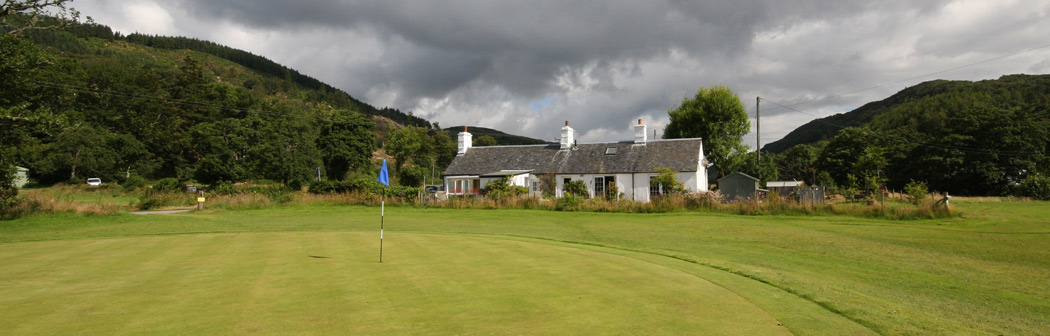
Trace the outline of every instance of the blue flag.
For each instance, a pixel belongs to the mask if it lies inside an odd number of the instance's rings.
[[[387,186],[389,186],[389,180],[387,164],[385,159],[384,158],[382,167],[378,177],[377,181]]]

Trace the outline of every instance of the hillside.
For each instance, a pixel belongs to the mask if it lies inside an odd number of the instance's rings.
[[[469,131],[475,140],[476,139],[481,136],[490,136],[494,138],[499,145],[521,145],[542,144],[553,143],[543,140],[510,134],[497,130],[488,128],[473,126],[469,126]],[[442,130],[447,133],[452,140],[457,138],[459,132],[463,130],[464,126],[453,126]]]
[[[331,86],[258,55],[196,39],[135,34],[124,36],[98,24],[75,24],[62,30],[30,30],[20,37],[0,34],[0,130],[0,165],[29,167],[31,179],[44,185],[59,182],[81,183],[86,177],[99,177],[106,181],[124,181],[131,178],[192,180],[204,184],[250,180],[278,181],[295,187],[314,179],[319,167],[328,179],[363,178],[376,173],[375,157],[401,158],[392,163],[395,183],[414,185],[426,174],[439,174],[455,154],[455,144],[431,130],[435,125],[419,117],[390,108],[375,108]],[[538,143],[542,142],[489,129],[476,128],[477,136],[490,135],[506,144]],[[412,139],[436,146],[407,146],[405,140],[389,138],[397,128],[429,139]]]
[[[791,132],[783,138],[763,146],[763,151],[781,153],[798,144],[813,144],[830,139],[845,127],[867,127],[879,116],[916,101],[932,101],[954,95],[964,95],[977,97],[981,104],[988,104],[1006,109],[1018,109],[1033,108],[1038,111],[1042,111],[1042,116],[1046,117],[1047,100],[1050,95],[1050,75],[1008,75],[995,80],[976,81],[978,82],[937,80],[925,82],[905,89],[885,99],[866,104],[852,111],[810,121]]]
[[[147,47],[142,49],[177,51],[194,51],[210,55],[239,65],[263,77],[289,82],[295,85],[296,89],[310,91],[310,99],[327,103],[337,108],[342,108],[370,115],[381,116],[403,125],[430,127],[430,123],[424,119],[392,108],[377,108],[353,97],[344,91],[261,56],[211,42],[192,38],[149,35],[134,33],[126,36],[113,32],[110,27],[98,24],[77,24],[66,29],[72,36],[50,32],[35,32],[26,36],[36,43],[54,48],[69,54],[80,55],[94,52],[101,55],[113,55],[97,48],[91,41],[105,41],[109,47],[115,42],[123,42],[129,45]],[[250,89],[254,87],[255,81],[241,83]],[[280,89],[288,89],[287,85]]]
[[[313,179],[319,166],[327,177],[341,179],[351,173],[374,174],[371,159],[381,143],[380,137],[390,122],[428,128],[432,125],[424,119],[392,109],[378,109],[328,85],[257,55],[194,39],[135,35],[123,36],[102,25],[84,24],[61,30],[30,30],[20,37],[0,34],[0,130],[0,163],[30,168],[30,179],[45,184],[64,182],[82,183],[86,177],[98,177],[106,181],[124,181],[132,178],[193,180],[205,184],[251,180],[278,181],[295,187]]]

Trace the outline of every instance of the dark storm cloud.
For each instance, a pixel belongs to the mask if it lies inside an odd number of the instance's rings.
[[[403,70],[392,78],[412,96],[422,94],[434,97],[442,95],[472,80],[487,81],[528,96],[535,96],[546,90],[554,75],[567,68],[578,68],[591,61],[618,61],[649,58],[672,49],[686,50],[695,55],[731,55],[748,46],[755,23],[763,20],[760,3],[743,1],[730,2],[716,1],[703,6],[692,2],[639,2],[635,1],[565,2],[540,1],[516,2],[473,1],[412,3],[399,1],[353,2],[309,1],[257,1],[249,3],[218,1],[191,1],[177,5],[194,15],[217,20],[228,20],[259,29],[301,30],[369,28],[385,39],[401,38],[416,48],[405,52],[422,54],[409,57],[390,55],[393,59],[403,59],[402,65],[415,71]],[[433,81],[434,72],[423,68],[441,68],[440,81]],[[457,69],[464,71],[459,75],[449,72]],[[444,87],[447,91],[441,92],[434,87]]]
[[[719,84],[733,88],[751,110],[755,96],[787,104],[796,104],[808,114],[770,107],[768,117],[779,124],[763,125],[763,129],[783,133],[818,115],[847,111],[869,101],[879,99],[919,80],[857,91],[1046,44],[1044,35],[1049,29],[1050,4],[1035,0],[1001,1],[961,0],[916,1],[764,0],[722,1],[655,0],[651,1],[273,1],[135,0],[119,1],[98,0],[77,5],[105,25],[126,22],[126,29],[157,29],[157,33],[186,35],[213,40],[261,54],[330,83],[376,105],[397,107],[445,124],[472,124],[498,128],[543,138],[555,137],[562,120],[569,119],[589,140],[614,140],[629,135],[628,122],[640,117],[658,127],[666,122],[666,112],[699,88]],[[1024,71],[1047,71],[1047,52],[1022,55],[992,64],[939,75],[947,78],[980,79]],[[144,13],[163,20],[136,18]]]

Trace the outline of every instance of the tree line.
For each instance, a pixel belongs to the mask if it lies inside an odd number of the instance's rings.
[[[359,105],[334,105],[321,90],[311,89],[281,78],[226,63],[207,54],[183,50],[160,50],[113,39],[79,38],[67,31],[40,31],[18,36],[0,33],[0,162],[6,172],[15,166],[28,167],[34,180],[43,184],[69,181],[80,184],[86,177],[100,177],[107,181],[122,181],[133,176],[155,179],[172,177],[206,184],[264,179],[295,186],[314,180],[318,167],[326,179],[338,180],[374,176],[377,167],[372,155],[382,147],[395,158],[394,172],[405,185],[418,185],[425,175],[439,175],[455,155],[455,145],[445,132],[419,126],[396,127],[363,114]]]
[[[864,192],[871,196],[882,188],[902,190],[911,183],[922,183],[934,190],[955,194],[1000,196],[1009,195],[1036,196],[1029,190],[1042,190],[1050,173],[1050,159],[1047,155],[1050,137],[1050,75],[1011,75],[995,80],[976,82],[932,81],[907,89],[885,101],[864,105],[870,109],[852,117],[864,120],[856,127],[839,127],[832,138],[811,144],[797,144],[780,153],[763,152],[759,161],[758,153],[740,143],[750,126],[739,98],[727,88],[718,86],[700,91],[669,112],[671,119],[665,137],[703,137],[707,158],[720,170],[721,177],[738,170],[763,180],[799,180],[811,185],[833,186],[846,193]]]

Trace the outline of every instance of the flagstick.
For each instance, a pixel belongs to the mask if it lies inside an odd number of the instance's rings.
[[[380,253],[379,262],[382,263],[383,249],[383,233],[384,229],[385,209],[385,201],[381,201],[381,222],[380,243]]]

